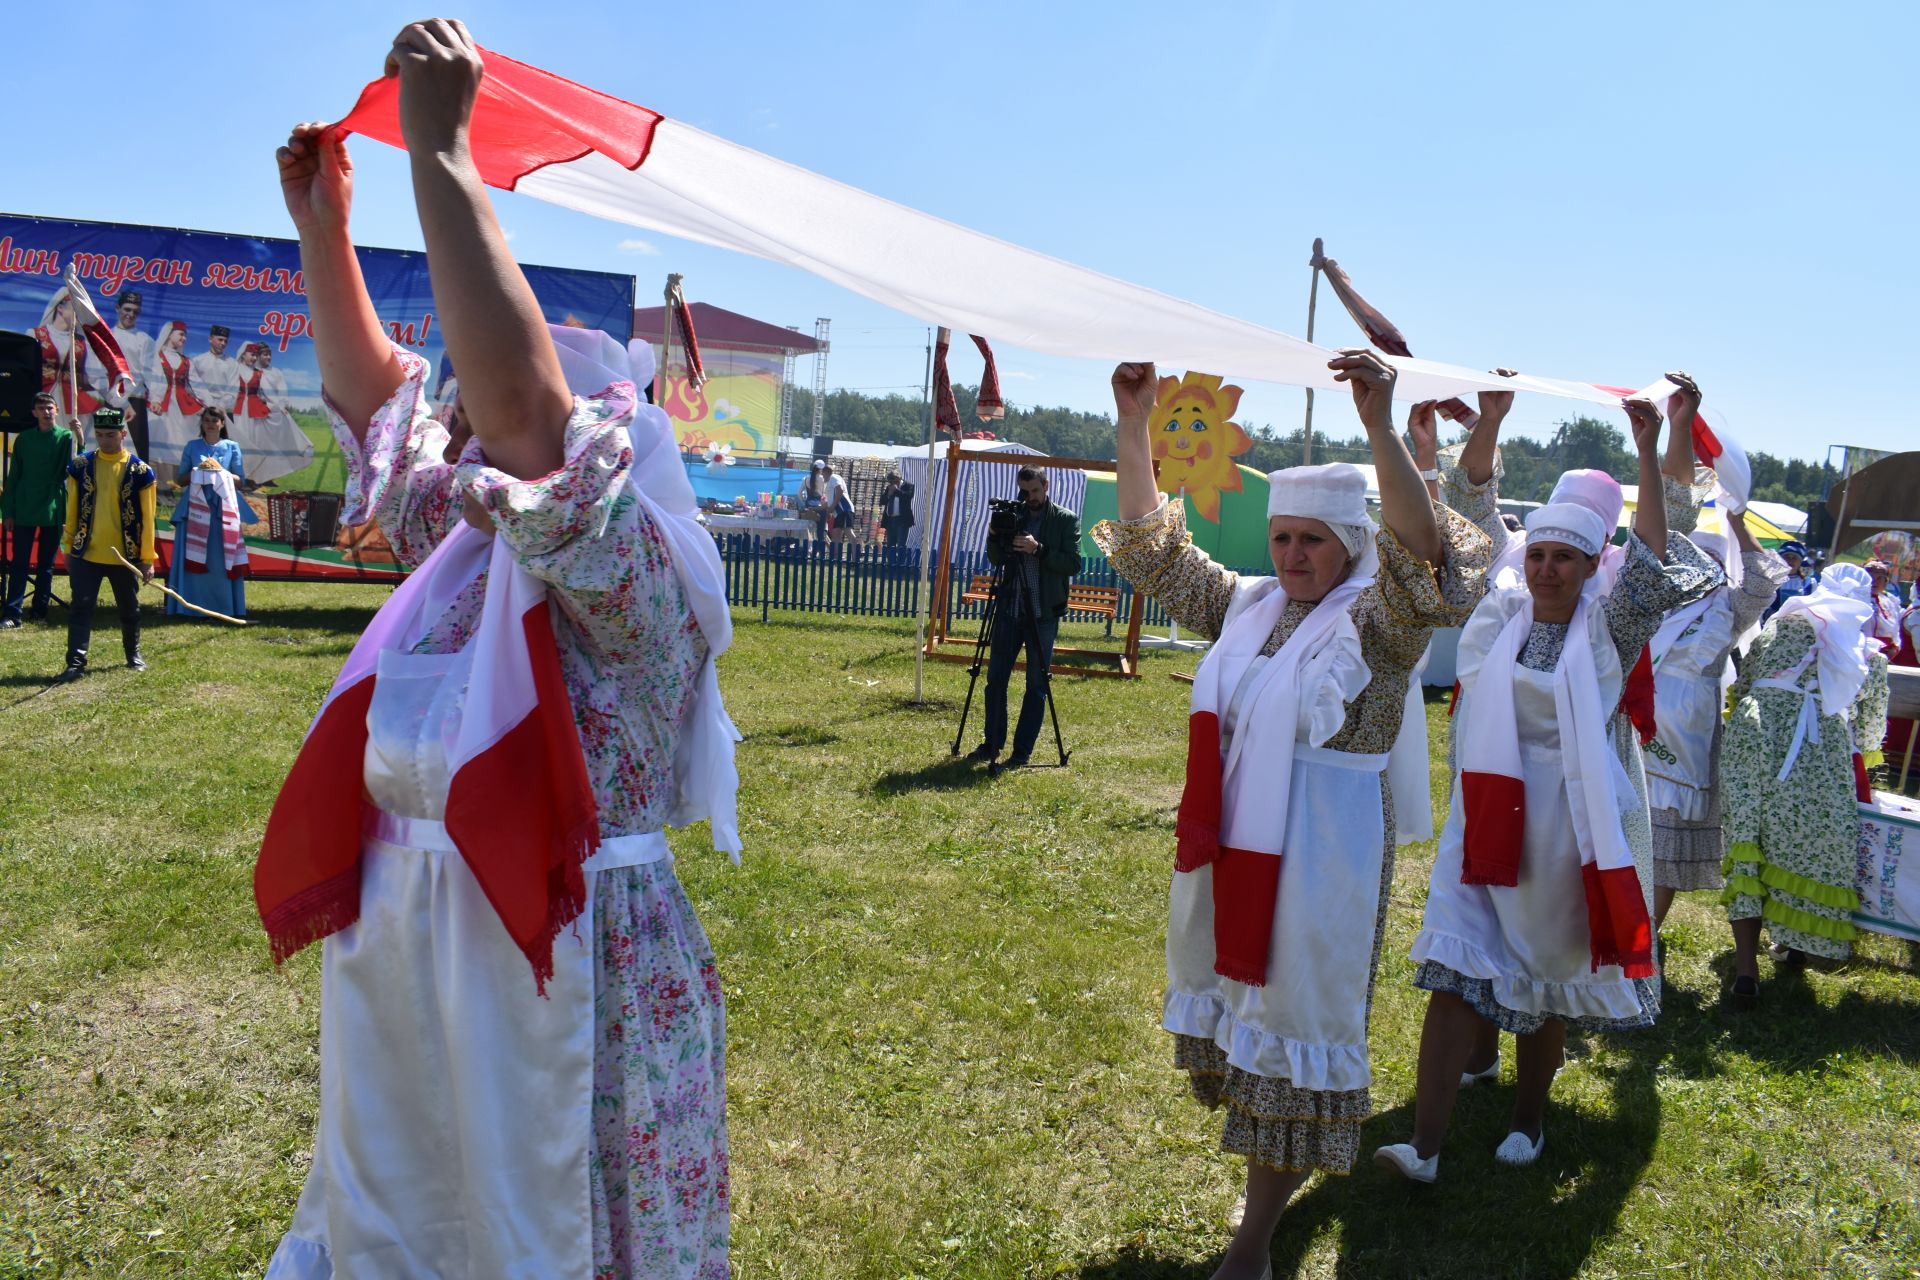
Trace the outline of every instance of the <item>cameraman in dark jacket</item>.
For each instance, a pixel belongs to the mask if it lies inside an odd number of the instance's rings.
[[[1017,530],[1009,537],[990,536],[986,547],[989,562],[1005,568],[992,631],[986,688],[984,741],[970,754],[972,759],[988,761],[995,775],[1004,766],[995,760],[1007,740],[1007,685],[1024,646],[1027,664],[1025,692],[1006,768],[1026,765],[1045,716],[1050,664],[1059,624],[1066,611],[1069,581],[1081,570],[1078,515],[1049,501],[1045,471],[1026,465],[1018,471],[1018,485],[1024,505]]]

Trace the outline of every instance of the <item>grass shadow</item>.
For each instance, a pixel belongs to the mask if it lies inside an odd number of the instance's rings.
[[[1759,1003],[1748,1011],[1735,1010],[1724,998],[1710,1012],[1694,997],[1684,996],[1676,1003],[1694,1016],[1677,1021],[1671,1034],[1676,1046],[1711,1039],[1718,1049],[1789,1070],[1804,1069],[1832,1056],[1863,1051],[1909,1064],[1920,1062],[1920,999],[1887,999],[1848,988],[1837,1000],[1823,1001],[1809,974],[1840,975],[1851,967],[1881,965],[1900,973],[1899,965],[1858,958],[1844,963],[1813,960],[1806,970],[1774,964],[1770,972],[1763,957]],[[1723,993],[1731,983],[1733,958],[1730,950],[1711,962]]]
[[[979,786],[990,780],[986,770],[966,756],[951,756],[918,769],[890,771],[877,776],[870,789],[878,796],[889,797],[923,791],[960,790]]]
[[[1593,1250],[1606,1240],[1655,1152],[1662,1116],[1656,1080],[1660,1046],[1642,1032],[1607,1039],[1608,1046],[1626,1052],[1626,1062],[1607,1066],[1587,1052],[1584,1069],[1611,1073],[1611,1105],[1605,1117],[1576,1112],[1563,1102],[1550,1101],[1546,1119],[1547,1145],[1538,1163],[1523,1169],[1502,1169],[1492,1162],[1492,1148],[1505,1133],[1512,1100],[1512,1085],[1463,1091],[1457,1104],[1437,1183],[1429,1188],[1381,1174],[1370,1161],[1378,1145],[1405,1140],[1414,1125],[1412,1099],[1368,1120],[1352,1175],[1318,1178],[1288,1209],[1273,1237],[1271,1252],[1275,1280],[1324,1273],[1326,1243],[1337,1240],[1333,1275],[1366,1277],[1525,1276],[1532,1280],[1571,1280],[1582,1273]],[[1223,1226],[1220,1251],[1206,1264],[1156,1256],[1136,1245],[1080,1268],[1079,1280],[1205,1280],[1217,1265],[1226,1243]],[[1569,1038],[1569,1062],[1575,1061],[1576,1038]]]

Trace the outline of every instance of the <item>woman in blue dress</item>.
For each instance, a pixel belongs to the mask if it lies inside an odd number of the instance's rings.
[[[246,558],[244,541],[234,537],[231,549],[224,525],[229,494],[241,525],[258,522],[259,516],[239,495],[239,488],[246,484],[243,455],[239,446],[228,437],[228,413],[216,406],[206,406],[198,417],[199,437],[188,442],[172,481],[181,494],[171,517],[174,537],[167,584],[192,603],[232,617],[244,617]],[[169,596],[166,613],[191,618],[201,617]],[[193,521],[196,490],[206,505],[206,525],[200,526]]]

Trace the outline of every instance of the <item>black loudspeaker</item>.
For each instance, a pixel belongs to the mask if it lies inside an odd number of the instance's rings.
[[[34,425],[32,407],[35,396],[41,391],[41,352],[37,340],[28,334],[0,330],[0,431],[13,432],[23,431]]]
[[[815,436],[812,442],[812,451],[814,457],[827,457],[833,454],[834,438],[829,436]]]

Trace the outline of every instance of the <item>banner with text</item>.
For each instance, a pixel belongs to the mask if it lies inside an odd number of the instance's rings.
[[[319,374],[309,331],[297,241],[155,227],[62,220],[0,213],[0,329],[30,334],[41,346],[41,380],[65,414],[82,417],[103,404],[127,411],[133,444],[168,482],[197,431],[201,406],[215,403],[231,415],[230,436],[241,450],[252,520],[243,526],[254,577],[380,579],[396,577],[394,558],[378,528],[339,523],[346,466],[321,411]],[[361,248],[357,255],[378,315],[393,340],[428,359],[433,370],[429,384],[437,405],[450,405],[456,373],[445,360],[424,253]],[[522,266],[549,322],[602,329],[623,342],[632,336],[633,277],[592,271]],[[61,280],[72,264],[127,358],[135,382],[124,397],[111,388],[84,340],[76,345]],[[170,554],[172,500],[161,501],[159,526],[162,556]]]

